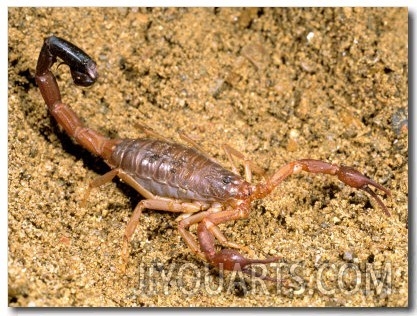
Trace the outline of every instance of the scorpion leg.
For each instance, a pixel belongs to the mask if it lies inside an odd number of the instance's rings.
[[[204,156],[208,159],[216,163],[220,164],[220,162],[215,158],[209,154],[207,152],[199,143],[190,136],[187,134],[181,131],[179,133],[180,138],[184,141],[191,145],[194,148],[200,152],[198,153]]]
[[[245,179],[248,183],[252,181],[252,169],[255,173],[260,174],[264,174],[265,170],[264,170],[253,162],[245,157],[242,153],[237,150],[229,145],[225,144],[224,143],[222,147],[225,152],[229,160],[232,165],[232,170],[234,173],[239,174],[238,170],[234,162],[233,157],[234,156],[241,160],[243,164],[245,171]]]
[[[189,227],[200,222],[209,215],[215,213],[222,211],[222,207],[220,206],[214,206],[208,209],[207,211],[196,214],[181,220],[178,226],[179,231],[181,235],[184,239],[191,250],[201,258],[206,261],[205,255],[201,251],[199,246],[194,237],[187,229]],[[247,252],[252,253],[254,252],[250,248],[231,242],[229,242],[217,226],[213,225],[210,229],[210,232],[214,235],[221,245],[225,247],[229,247],[238,249],[242,249]]]
[[[156,197],[151,193],[145,189],[136,182],[130,175],[126,173],[120,168],[115,168],[104,174],[98,177],[91,182],[90,183],[85,193],[81,203],[81,207],[84,207],[91,192],[95,188],[97,188],[111,181],[117,176],[134,188],[138,192],[146,199],[153,199]]]
[[[199,257],[204,261],[206,260],[205,254],[201,251],[199,246],[193,235],[188,231],[188,227],[194,224],[201,222],[206,216],[212,212],[217,212],[221,210],[216,208],[211,208],[206,211],[195,214],[180,221],[178,225],[178,229],[185,242],[186,242],[191,251]]]
[[[228,241],[226,237],[224,235],[220,230],[218,226],[214,225],[212,225],[209,230],[223,247],[228,247],[242,250],[252,255],[254,254],[253,250],[246,246],[238,244],[234,242]]]
[[[213,265],[218,268],[230,271],[241,271],[247,274],[271,281],[278,281],[266,276],[257,274],[248,267],[254,264],[267,264],[279,261],[281,258],[277,257],[273,257],[265,259],[250,259],[245,257],[237,251],[232,249],[223,249],[216,252],[214,238],[216,235],[214,227],[223,222],[245,218],[248,216],[250,208],[250,203],[239,205],[236,210],[228,210],[221,212],[207,215],[199,224],[197,230],[198,237],[201,248],[207,260]],[[242,248],[238,244],[236,248]],[[235,243],[230,243],[233,247]]]
[[[200,205],[194,203],[182,202],[177,200],[155,196],[155,199],[146,199],[139,202],[135,208],[131,217],[126,227],[123,241],[122,252],[122,272],[124,273],[126,265],[128,260],[129,252],[128,248],[130,240],[135,231],[137,226],[139,223],[139,219],[144,209],[148,209],[165,211],[174,212],[183,212],[194,213],[202,210]]]
[[[354,188],[362,190],[366,192],[376,200],[376,201],[383,210],[387,216],[391,216],[387,208],[381,200],[370,187],[371,186],[382,191],[389,196],[392,195],[390,191],[378,183],[362,174],[362,173],[353,168],[345,166],[339,166],[318,160],[308,159],[303,159],[298,161],[290,162],[282,167],[268,180],[264,183],[257,185],[254,193],[254,197],[259,198],[265,197],[267,195],[278,185],[289,176],[304,171],[312,173],[316,173],[327,174],[337,176],[340,181]]]
[[[160,134],[150,127],[143,123],[138,123],[137,121],[134,125],[138,128],[140,129],[150,137],[162,140],[167,142],[171,142],[166,138]]]
[[[114,169],[98,177],[91,182],[86,190],[80,206],[84,207],[90,194],[93,189],[101,186],[107,183],[112,181],[115,176],[117,176],[119,170],[118,169]]]
[[[144,209],[149,209],[173,212],[196,213],[208,207],[203,203],[196,203],[183,202],[173,199],[156,196],[142,187],[130,176],[120,169],[116,168],[97,178],[90,183],[82,201],[82,205],[83,207],[92,189],[99,187],[111,181],[116,175],[139,192],[146,199],[139,202],[135,208],[131,217],[125,229],[121,255],[122,261],[121,272],[125,272],[129,254],[129,242],[139,223],[139,219]],[[181,230],[181,225],[179,225],[181,235],[182,235],[191,249],[198,254],[198,246],[189,232],[185,231],[185,229]],[[194,223],[196,219],[200,221],[197,217],[203,218],[206,212],[202,212],[187,218],[181,222],[187,221],[191,223],[188,226]],[[200,257],[204,259],[204,255],[200,253]]]
[[[181,131],[179,131],[179,135],[182,140],[188,143],[194,148],[198,150],[202,154],[206,156],[208,156],[208,158],[217,162],[214,158],[209,156],[205,154],[206,152],[202,146],[195,140],[190,136],[187,134]]]

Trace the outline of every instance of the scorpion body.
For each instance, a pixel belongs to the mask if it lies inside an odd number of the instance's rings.
[[[252,201],[266,196],[287,177],[302,171],[326,174],[337,176],[339,180],[354,188],[363,190],[372,196],[388,216],[390,215],[386,207],[370,186],[374,187],[390,195],[390,191],[353,168],[335,165],[322,161],[310,159],[304,159],[291,162],[283,166],[270,177],[258,184],[251,184],[251,164],[245,160],[246,179],[242,178],[238,173],[227,170],[213,159],[193,148],[159,139],[111,139],[85,126],[73,110],[62,101],[58,85],[51,69],[58,57],[69,66],[74,83],[83,86],[88,86],[94,83],[98,77],[96,64],[88,55],[76,46],[61,38],[51,36],[45,40],[39,56],[35,76],[42,95],[51,113],[64,130],[82,146],[94,154],[103,158],[112,170],[94,180],[86,191],[84,202],[92,189],[108,182],[117,176],[131,186],[144,197],[135,208],[132,216],[126,227],[122,246],[123,270],[128,259],[128,245],[144,209],[162,210],[189,214],[180,217],[178,228],[181,235],[193,253],[217,267],[227,270],[239,270],[269,280],[269,276],[256,274],[248,267],[253,264],[275,262],[281,259],[276,257],[264,259],[249,259],[233,248],[251,252],[248,248],[227,240],[218,227],[221,223],[248,217]],[[225,146],[229,158],[233,155],[244,160],[243,155]],[[191,225],[197,225],[197,239],[188,229]],[[216,239],[225,249],[217,250]]]
[[[134,140],[125,140],[116,146],[109,162],[114,167],[128,171],[135,181],[155,195],[190,201],[213,202],[225,202],[233,198],[239,198],[240,187],[249,185],[241,177],[224,168],[217,163],[202,155],[194,149],[178,144],[157,140],[138,139]]]

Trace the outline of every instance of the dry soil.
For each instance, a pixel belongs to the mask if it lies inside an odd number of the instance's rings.
[[[169,8],[9,8],[8,199],[9,240],[8,245],[9,306],[408,306],[408,137],[407,118],[408,96],[408,13],[406,8],[337,8],[315,9]],[[129,263],[126,274],[119,273],[121,243],[125,226],[140,197],[134,190],[117,180],[93,192],[84,209],[79,205],[89,181],[109,170],[105,164],[73,142],[50,117],[34,80],[37,59],[44,38],[53,34],[65,38],[81,47],[97,61],[100,73],[99,81],[89,89],[82,89],[73,84],[65,65],[53,66],[65,102],[71,105],[89,126],[113,137],[145,137],[137,123],[146,124],[165,137],[180,142],[179,131],[187,134],[227,167],[231,167],[221,148],[224,143],[231,145],[267,171],[267,176],[291,159],[312,158],[355,167],[391,190],[392,197],[381,196],[391,214],[389,218],[367,194],[348,187],[333,177],[304,174],[291,177],[268,197],[255,203],[248,219],[228,223],[219,226],[228,239],[250,247],[256,257],[282,256],[281,265],[269,269],[270,276],[279,272],[291,282],[288,286],[254,280],[236,273],[219,274],[191,253],[177,231],[176,215],[166,212],[146,211],[133,238]]]

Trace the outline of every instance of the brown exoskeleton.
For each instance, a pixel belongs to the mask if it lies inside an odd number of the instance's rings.
[[[240,270],[246,273],[254,273],[248,266],[258,263],[270,263],[280,260],[276,257],[265,259],[248,259],[235,249],[247,249],[227,240],[218,227],[221,223],[248,217],[253,200],[264,198],[287,177],[302,171],[333,175],[346,184],[354,188],[362,190],[371,195],[388,216],[390,215],[386,207],[370,186],[374,187],[390,195],[390,191],[353,168],[334,165],[320,160],[304,159],[287,163],[266,180],[257,184],[251,184],[251,163],[245,163],[246,180],[236,173],[226,169],[209,157],[193,148],[159,139],[110,139],[85,126],[73,110],[62,102],[56,79],[50,69],[58,57],[69,66],[75,84],[83,86],[93,85],[98,76],[95,62],[79,48],[61,38],[52,36],[46,39],[39,56],[36,71],[36,81],[49,110],[62,128],[82,146],[94,154],[103,158],[112,169],[92,182],[87,191],[87,196],[91,189],[111,181],[116,175],[130,185],[145,198],[135,208],[132,216],[125,230],[122,252],[124,263],[128,258],[128,245],[144,209],[151,209],[190,214],[179,222],[178,229],[191,251],[214,266],[229,270]],[[197,241],[188,229],[191,225],[197,225]],[[230,147],[226,147],[229,155],[241,156]],[[227,249],[216,250],[216,240]]]

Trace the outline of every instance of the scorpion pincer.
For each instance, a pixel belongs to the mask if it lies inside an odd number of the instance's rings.
[[[390,196],[390,191],[353,168],[331,164],[323,161],[308,159],[299,160],[287,163],[270,177],[257,184],[251,184],[251,164],[245,160],[246,178],[242,178],[236,170],[230,171],[224,168],[213,159],[191,147],[159,139],[111,139],[85,126],[74,111],[69,106],[62,102],[59,88],[50,67],[60,58],[70,69],[74,83],[83,86],[90,86],[98,79],[97,64],[82,50],[68,41],[54,36],[45,39],[36,67],[36,81],[46,104],[59,125],[79,144],[95,155],[102,157],[111,168],[110,171],[94,180],[89,186],[86,192],[85,199],[92,189],[107,183],[117,176],[140,193],[145,198],[138,203],[125,229],[122,248],[123,267],[125,267],[129,256],[128,245],[144,209],[162,210],[172,212],[189,213],[179,221],[178,228],[181,235],[193,253],[213,266],[231,271],[240,271],[266,279],[270,277],[257,275],[249,266],[259,263],[271,263],[281,260],[277,257],[262,259],[248,259],[235,249],[250,251],[247,247],[228,241],[217,225],[229,221],[247,218],[251,208],[251,201],[265,197],[286,178],[302,171],[333,175],[346,184],[354,188],[362,190],[370,194],[389,217],[390,213],[370,185]],[[229,158],[233,155],[243,160],[243,155],[225,145]],[[189,230],[190,225],[197,225],[197,239]],[[223,247],[217,251],[216,241]]]

